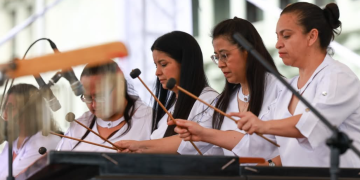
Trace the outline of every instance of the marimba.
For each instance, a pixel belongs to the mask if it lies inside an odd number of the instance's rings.
[[[40,159],[27,169],[27,171],[17,176],[17,180],[27,179],[32,180],[67,180],[74,179],[78,180],[93,179],[101,180],[104,179],[108,180],[117,179],[167,179],[171,180],[180,179],[256,179],[258,180],[263,179],[330,179],[329,168],[308,168],[286,167],[268,167],[246,166],[239,166],[238,161],[232,161],[237,157],[221,156],[201,156],[179,155],[149,154],[130,154],[112,153],[90,152],[73,152],[51,151]],[[360,169],[341,169],[338,179],[360,179]],[[233,163],[228,164],[231,160]]]

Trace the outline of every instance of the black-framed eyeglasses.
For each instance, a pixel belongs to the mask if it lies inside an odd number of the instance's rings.
[[[80,97],[81,100],[87,104],[91,104],[94,101],[98,103],[103,103],[109,100],[111,99],[109,97],[112,95],[108,96],[104,95],[100,96],[96,95],[94,97],[91,95],[86,95],[82,94]],[[115,86],[113,86],[110,91],[109,93],[110,95],[115,88]]]
[[[234,50],[240,48],[238,47],[235,48],[230,50],[227,50],[227,52],[220,52],[221,53],[217,54],[211,55],[211,58],[213,62],[217,65],[218,65],[219,61],[221,61],[225,63],[227,62],[227,55],[228,57],[227,53],[228,52],[233,51]]]

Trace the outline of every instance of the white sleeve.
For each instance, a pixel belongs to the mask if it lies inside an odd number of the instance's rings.
[[[315,96],[312,102],[313,107],[319,111],[332,125],[338,126],[344,122],[359,106],[360,102],[359,94],[358,90],[360,89],[359,84],[358,78],[351,74],[344,72],[330,72],[321,79],[317,85]],[[304,111],[300,119],[296,125],[296,127],[302,134],[306,138],[298,138],[299,143],[304,147],[312,149],[317,147],[325,142],[332,134],[331,130],[330,130],[310,111]]]
[[[60,138],[54,135],[51,135],[47,136],[41,136],[36,139],[35,139],[28,144],[25,151],[24,156],[20,157],[18,165],[13,169],[13,174],[16,175],[23,171],[23,170],[27,168],[42,156],[38,151],[40,147],[44,147],[48,150],[46,151],[54,150],[56,146],[60,139]]]
[[[212,119],[214,110],[209,107],[198,101],[196,101],[193,106],[193,108],[190,113],[189,116],[189,120],[196,122],[200,125],[206,128],[212,128]],[[192,145],[189,141],[186,141],[182,140],[179,147],[177,151],[180,154],[194,155],[199,154]],[[199,97],[202,99],[206,99],[207,103],[214,105],[214,100],[218,94],[214,92],[208,92],[210,93],[205,93],[201,96]],[[194,142],[194,143],[199,149],[203,154],[213,147],[213,145],[209,143],[203,142]],[[204,98],[202,96],[208,96]]]
[[[73,145],[72,144],[73,140],[66,138],[61,138],[61,139],[56,148],[57,151],[71,151],[73,149]],[[71,125],[68,130],[64,135],[66,136],[73,137],[72,133],[71,132]]]
[[[136,128],[138,131],[138,133],[136,137],[133,137],[137,140],[149,140],[151,135],[151,131],[152,121],[151,119],[152,115],[152,109],[144,104],[142,102],[139,107],[136,111],[132,118],[132,120],[134,124],[137,123],[136,127],[134,126],[130,127],[132,128]],[[139,122],[134,122],[137,121]]]
[[[251,135],[247,134],[245,134],[243,138],[240,141],[232,150],[233,153],[240,157],[261,157],[267,160],[275,157],[279,155],[278,147],[272,144],[259,136],[255,134]],[[274,142],[276,142],[275,136],[271,135],[263,135]]]
[[[270,143],[256,134],[250,135],[244,132],[244,136],[239,142],[232,150],[237,156],[246,157],[261,157],[267,160],[275,157],[279,155],[278,147]],[[283,88],[282,84],[272,75],[267,77],[272,77],[271,81],[267,81],[270,83],[267,87],[265,96],[266,100],[264,98],[263,106],[259,118],[264,121],[270,120],[274,118],[274,113],[278,99]],[[276,139],[274,135],[264,135],[264,136],[276,143]]]
[[[182,140],[179,147],[177,152],[180,154],[185,155],[194,155],[199,154],[190,142],[191,141],[186,141]],[[195,120],[191,120],[196,122],[200,125],[206,128],[212,128],[212,116],[205,112],[206,113],[201,114],[199,119]],[[213,147],[213,145],[209,143],[203,142],[194,142],[194,143],[199,149],[203,154]],[[210,110],[208,110],[212,112],[214,111]]]
[[[84,135],[87,130],[88,129],[86,129],[75,122],[71,122],[67,132],[63,135],[79,139]],[[62,138],[60,142],[58,144],[56,148],[57,151],[72,151],[76,143],[77,145],[78,141],[66,138]],[[80,122],[83,124],[89,128],[94,116],[88,111],[81,116],[76,120]]]
[[[38,151],[39,148],[38,148],[26,153],[28,153],[20,160],[18,160],[22,162],[20,163],[18,163],[18,165],[13,167],[13,173],[15,176],[17,175],[27,168],[38,159],[42,156]]]

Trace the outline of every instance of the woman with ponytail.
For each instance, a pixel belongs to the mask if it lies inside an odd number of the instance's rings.
[[[358,77],[345,65],[333,59],[328,53],[328,47],[335,34],[339,34],[338,28],[341,27],[340,17],[338,6],[333,3],[327,4],[324,9],[312,4],[304,2],[288,5],[282,12],[277,24],[276,32],[278,40],[276,44],[280,56],[285,64],[299,69],[299,75],[293,78],[288,82],[298,91],[300,95],[312,104],[321,114],[341,131],[346,133],[353,140],[352,144],[359,149],[360,145],[360,92],[359,94],[360,84]],[[288,90],[284,87],[279,87],[279,96],[275,101],[267,118],[273,120],[265,121],[259,120],[257,116],[250,112],[230,114],[241,118],[238,122],[238,128],[251,133],[271,134],[276,136],[277,143],[281,146],[279,150],[280,156],[274,159],[275,164],[281,160],[283,166],[301,166],[330,167],[330,149],[326,144],[326,140],[332,136],[332,131],[323,124],[316,115]],[[360,167],[360,158],[352,151],[348,149],[340,158],[340,167]]]

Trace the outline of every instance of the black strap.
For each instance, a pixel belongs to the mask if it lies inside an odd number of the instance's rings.
[[[98,118],[94,115],[90,125],[89,128],[92,129],[95,123],[95,120]],[[83,140],[87,137],[90,132],[88,129],[83,136],[82,135],[81,140]],[[76,145],[74,146],[72,150],[74,150],[81,142],[82,141],[78,141]]]

